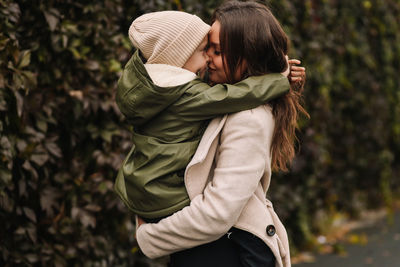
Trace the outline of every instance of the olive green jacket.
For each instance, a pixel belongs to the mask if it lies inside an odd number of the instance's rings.
[[[290,86],[287,78],[280,74],[271,74],[248,78],[234,85],[222,84],[211,87],[197,78],[191,81],[178,86],[162,87],[154,85],[137,51],[128,62],[118,83],[116,101],[120,110],[126,117],[133,127],[133,146],[123,163],[118,173],[114,187],[116,192],[130,210],[141,217],[148,219],[153,219],[167,216],[179,210],[188,205],[190,201],[186,191],[183,176],[184,170],[194,154],[209,120],[215,117],[226,114],[254,108],[287,92]]]

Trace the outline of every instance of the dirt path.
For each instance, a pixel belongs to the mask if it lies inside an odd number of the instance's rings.
[[[356,245],[348,243],[342,243],[344,250],[344,255],[331,254],[325,255],[315,255],[315,261],[311,263],[294,264],[293,267],[356,267],[360,266],[383,267],[400,267],[400,212],[398,211],[393,218],[394,220],[392,224],[388,224],[387,219],[379,220],[375,225],[353,231],[354,236],[366,236],[367,243],[366,241],[364,245]]]

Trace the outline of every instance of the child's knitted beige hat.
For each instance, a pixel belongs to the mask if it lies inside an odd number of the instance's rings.
[[[145,14],[134,20],[129,29],[129,37],[134,46],[140,50],[149,64],[166,64],[178,67],[182,67],[201,43],[210,30],[210,26],[204,22],[197,16],[183,12],[177,11],[162,11]]]

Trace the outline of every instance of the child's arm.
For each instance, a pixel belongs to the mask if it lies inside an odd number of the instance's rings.
[[[187,121],[193,121],[206,120],[223,114],[232,113],[254,108],[267,102],[287,92],[290,87],[288,79],[284,75],[275,73],[250,77],[233,85],[227,84],[220,84],[210,87],[205,83],[198,80],[192,81],[192,88],[188,89],[192,92],[186,94],[183,98],[176,102],[185,92],[185,86],[163,87],[158,87],[151,84],[151,79],[148,75],[137,51],[132,57],[125,67],[124,71],[118,83],[116,98],[117,103],[121,112],[135,125],[140,125],[144,123],[173,103],[177,114],[183,119]]]
[[[175,105],[177,109],[177,113],[185,120],[194,121],[208,119],[224,114],[237,112],[254,108],[282,95],[289,91],[290,85],[287,77],[281,74],[275,73],[250,77],[233,85],[229,84],[219,84],[212,87],[200,89],[205,86],[201,81],[193,81],[194,87],[198,86],[200,90],[192,89],[200,93],[180,99],[179,104]]]

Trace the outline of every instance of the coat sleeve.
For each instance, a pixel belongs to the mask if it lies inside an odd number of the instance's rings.
[[[218,84],[208,88],[204,88],[204,83],[200,82],[194,84],[192,89],[195,93],[182,98],[176,106],[176,111],[180,118],[187,121],[195,121],[211,119],[218,116],[255,108],[268,102],[288,92],[290,88],[288,78],[278,73],[272,73],[259,76],[253,76],[243,80],[235,84]]]
[[[268,126],[265,121],[257,117],[252,109],[229,116],[222,131],[217,160],[212,181],[208,183],[203,193],[193,198],[190,205],[155,224],[144,224],[139,227],[136,234],[138,243],[144,254],[151,258],[155,258],[193,247],[216,240],[228,231],[237,221],[245,205],[256,189],[264,172],[266,162],[270,163],[268,140],[270,133],[267,128]]]

